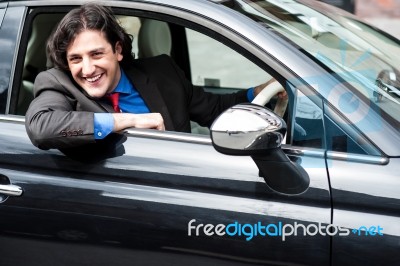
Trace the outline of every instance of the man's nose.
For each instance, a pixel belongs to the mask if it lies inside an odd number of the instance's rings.
[[[95,67],[92,60],[89,58],[84,58],[82,61],[82,73],[84,76],[88,76],[94,73],[95,69]]]

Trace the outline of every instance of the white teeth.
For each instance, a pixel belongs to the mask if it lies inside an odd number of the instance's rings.
[[[94,82],[98,80],[99,78],[100,80],[101,75],[100,73],[100,75],[90,78],[86,78],[86,80],[90,82]]]

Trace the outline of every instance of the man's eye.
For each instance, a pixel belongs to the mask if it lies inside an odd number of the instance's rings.
[[[69,57],[69,62],[74,63],[76,63],[80,61],[80,58],[78,57],[71,57],[70,59]]]
[[[92,56],[98,57],[102,56],[103,53],[101,52],[96,52],[92,54],[94,55]]]

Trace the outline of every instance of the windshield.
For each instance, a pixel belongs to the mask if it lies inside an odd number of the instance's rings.
[[[313,59],[331,70],[334,74],[339,76],[348,84],[352,86],[354,92],[360,95],[364,95],[363,99],[374,105],[374,110],[378,109],[393,121],[399,124],[400,114],[400,71],[396,68],[400,67],[400,45],[398,40],[360,21],[353,15],[313,0],[237,0],[235,9],[251,18],[283,35],[309,54]]]

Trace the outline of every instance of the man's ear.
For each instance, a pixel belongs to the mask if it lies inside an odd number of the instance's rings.
[[[122,46],[120,42],[118,41],[115,45],[115,52],[117,55],[118,62],[119,60],[120,62],[123,58],[122,50]]]

